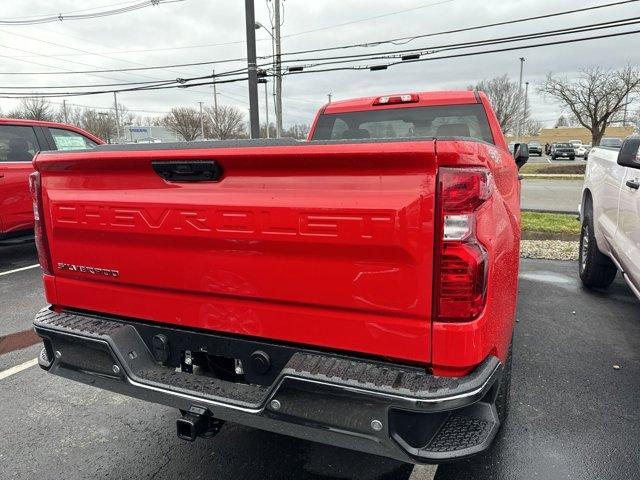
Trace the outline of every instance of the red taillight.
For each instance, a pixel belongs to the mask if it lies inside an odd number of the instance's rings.
[[[478,316],[484,307],[487,279],[487,252],[477,240],[476,231],[475,211],[490,197],[493,191],[493,184],[490,172],[483,168],[440,168],[438,176],[438,193],[440,226],[436,249],[437,254],[434,301],[436,318],[441,321],[469,321]]]
[[[419,96],[416,94],[399,94],[401,95],[383,96],[379,97],[374,100],[373,104],[374,106],[379,105],[395,104],[406,103],[415,103],[419,101]]]
[[[34,227],[35,241],[38,253],[39,262],[44,273],[50,275],[52,274],[51,260],[48,245],[44,221],[40,174],[39,172],[35,172],[29,175],[29,184],[33,202],[34,220]]]

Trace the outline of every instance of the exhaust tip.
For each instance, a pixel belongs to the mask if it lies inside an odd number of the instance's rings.
[[[41,349],[41,350],[38,356],[38,363],[40,367],[44,370],[49,370],[52,364],[54,359],[54,357],[49,355],[47,346],[46,346]]]

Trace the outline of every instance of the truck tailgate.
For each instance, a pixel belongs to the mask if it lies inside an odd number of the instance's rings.
[[[55,298],[48,299],[56,305],[164,323],[422,362],[430,360],[430,332],[435,175],[435,157],[433,141],[399,142],[220,148],[163,149],[155,145],[143,149],[39,154],[35,163],[42,177],[45,222],[54,270]],[[215,161],[224,171],[219,182],[168,182],[153,170],[152,162]]]

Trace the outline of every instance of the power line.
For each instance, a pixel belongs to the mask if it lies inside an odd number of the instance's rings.
[[[161,85],[141,86],[128,88],[91,91],[60,92],[46,93],[34,92],[30,95],[25,95],[21,92],[0,92],[0,98],[12,98],[16,99],[42,97],[43,98],[49,98],[66,97],[81,96],[127,92],[162,90],[180,88],[189,88],[206,85],[231,83],[243,81],[247,81],[247,77],[236,78],[224,80],[214,80],[189,84],[171,85]]]
[[[495,53],[535,48],[546,46],[558,45],[586,41],[615,37],[637,34],[640,30],[633,30],[624,32],[572,39],[561,40],[530,45],[521,45],[512,47],[474,52],[462,53],[443,56],[427,57],[405,61],[398,61],[386,64],[378,65],[365,65],[355,66],[335,67],[323,69],[296,71],[293,72],[289,71],[284,73],[284,75],[292,75],[353,70],[383,70],[393,66],[402,64],[404,65],[413,63],[465,57]]]
[[[54,75],[77,74],[108,73],[113,73],[137,71],[174,68],[195,66],[212,65],[224,63],[239,62],[247,59],[238,58],[233,59],[229,59],[214,61],[193,62],[191,63],[165,65],[118,69],[111,69],[91,70],[79,71],[57,72],[0,72],[1,75]],[[263,59],[267,57],[259,57]],[[220,76],[217,73],[216,76]]]
[[[575,9],[493,23],[426,34],[360,43],[282,53],[283,56],[294,55],[360,47],[364,48],[380,45],[386,43],[398,44],[402,42],[407,43],[415,39],[469,31],[507,25],[542,19],[550,18],[627,4],[636,2],[639,0],[626,0],[616,2]],[[199,44],[171,47],[152,48],[144,49],[114,50],[106,53],[112,55],[126,53],[141,53],[202,48],[243,44],[244,40],[227,42]],[[214,63],[223,63],[235,61],[246,61],[246,58],[218,60]],[[80,54],[56,54],[55,57],[82,55]],[[284,37],[298,35],[304,32],[299,32]],[[33,72],[33,74],[41,74],[46,72]],[[267,56],[262,56],[261,59],[270,58]],[[320,29],[330,28],[333,26],[327,26]],[[355,22],[364,21],[365,19],[353,21]],[[271,39],[257,40],[266,41]],[[28,58],[27,55],[21,58]]]
[[[433,33],[375,41],[364,43],[351,44],[332,47],[328,47],[283,53],[282,56],[297,55],[342,49],[377,46],[386,43],[391,43],[405,41],[411,41],[417,39],[470,31],[514,24],[537,20],[551,18],[600,9],[638,2],[640,0],[624,0],[616,2],[569,10],[510,20],[450,30],[434,32]]]
[[[616,2],[535,16],[506,21],[432,33],[413,36],[382,40],[372,42],[298,51],[282,53],[282,56],[288,56],[342,49],[377,46],[386,43],[391,43],[406,40],[410,41],[416,39],[470,31],[492,27],[520,23],[528,21],[543,19],[571,14],[639,2],[639,0],[625,0]],[[193,62],[189,63],[138,67],[134,68],[116,69],[87,70],[81,71],[49,72],[0,72],[4,75],[56,75],[79,74],[106,73],[129,72],[147,70],[177,68],[220,64],[246,61],[246,57],[238,57],[213,61]],[[266,59],[270,56],[262,56],[258,59]],[[292,60],[282,60],[288,62]]]
[[[640,30],[627,31],[594,36],[571,39],[567,39],[528,45],[522,45],[511,47],[473,52],[462,53],[421,58],[407,61],[398,61],[380,66],[386,68],[401,64],[407,64],[428,61],[433,61],[454,58],[458,58],[517,50],[536,48],[545,46],[560,45],[600,39],[618,37],[640,33]],[[201,85],[208,85],[214,83],[230,83],[242,81],[246,81],[247,77],[243,77],[225,80],[216,80],[185,85],[138,87],[116,90],[117,92],[130,91],[139,91],[160,90],[178,88],[188,88]],[[45,97],[58,97],[92,95],[107,93],[112,93],[113,89],[104,91],[78,92],[58,92],[51,94],[37,94],[29,95],[15,94],[4,92],[0,95],[1,98],[22,98]],[[362,70],[366,69],[370,70],[373,66],[347,66],[345,67],[339,67],[291,72],[285,72],[284,75],[317,73],[350,70]]]
[[[368,60],[377,60],[391,58],[396,58],[413,54],[419,55],[436,53],[443,51],[484,46],[495,44],[506,43],[549,37],[567,35],[605,29],[634,25],[640,22],[640,16],[579,26],[518,35],[457,43],[423,47],[417,47],[409,49],[392,50],[372,53],[303,59],[295,59],[283,60],[283,63],[302,62],[318,62],[311,65],[290,67],[296,69],[324,65],[345,63]],[[262,64],[261,68],[269,65]]]
[[[194,80],[200,80],[214,77],[211,75],[206,75],[206,76],[183,78],[170,79],[135,82],[127,82],[104,84],[69,85],[55,86],[13,86],[8,88],[16,90],[46,90],[70,88],[83,88],[106,87],[133,86],[134,85],[146,85],[169,84],[177,83],[182,85]]]
[[[453,2],[455,0],[443,0],[402,10],[395,11],[370,17],[350,21],[316,28],[304,31],[294,33],[282,36],[284,38],[288,38],[330,29],[349,25],[396,15],[429,7]]]
[[[11,26],[24,25],[32,25],[50,23],[71,20],[81,20],[99,18],[127,13],[144,8],[164,4],[181,2],[186,0],[147,0],[138,3],[123,7],[107,10],[90,13],[74,14],[61,13],[52,15],[43,16],[12,20],[8,19],[0,20],[0,25],[7,25]]]
[[[104,5],[102,5],[83,9],[71,10],[64,13],[67,14],[97,10],[108,7],[112,7],[117,6],[134,3],[135,0],[128,0]],[[58,13],[40,14],[28,15],[23,16],[9,17],[4,20],[28,19],[31,18],[35,18],[45,16],[56,16],[59,14]]]
[[[131,88],[113,89],[105,91],[77,92],[60,92],[33,94],[28,97],[41,96],[57,96],[98,94],[110,91],[128,91],[151,90],[163,88],[185,88],[200,85],[204,85],[235,82],[240,79],[224,80],[225,77],[237,75],[246,71],[244,68],[239,70],[212,75],[171,80],[159,80],[151,82],[129,82],[117,84],[87,85],[47,87],[42,87],[51,89],[74,88],[84,88],[110,86],[126,86],[137,85]],[[452,50],[473,48],[504,43],[510,43],[553,36],[579,33],[606,28],[634,25],[640,23],[639,16],[626,21],[618,20],[579,27],[575,27],[569,32],[565,30],[555,30],[508,37],[445,45],[434,47],[427,53],[431,55]],[[431,60],[498,52],[532,48],[543,46],[577,42],[602,38],[606,38],[635,33],[635,31],[604,35],[563,40],[531,45],[521,45],[514,47],[462,54],[432,57],[421,59],[397,61],[378,66],[380,70],[400,63],[411,63],[421,60]],[[344,70],[371,69],[371,65],[364,65],[319,69],[313,67],[320,67],[332,64],[350,63],[387,58],[397,58],[398,51],[394,51],[395,57],[385,56],[370,56],[366,58],[349,58],[335,61],[319,62],[310,66],[314,70],[294,71],[289,70],[288,74],[322,72]],[[23,93],[11,91],[4,94],[24,97]],[[188,82],[212,78],[211,81],[195,84]],[[38,87],[15,87],[15,89],[34,89]],[[400,53],[404,53],[408,50],[401,50]]]

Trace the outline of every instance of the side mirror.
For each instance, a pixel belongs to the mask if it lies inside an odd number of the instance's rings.
[[[514,155],[515,162],[518,168],[519,169],[526,164],[529,158],[529,151],[527,143],[516,143],[514,146],[514,152],[513,157]]]
[[[635,137],[633,138],[629,138],[624,141],[618,154],[617,163],[622,166],[633,168],[640,169],[640,137]]]

